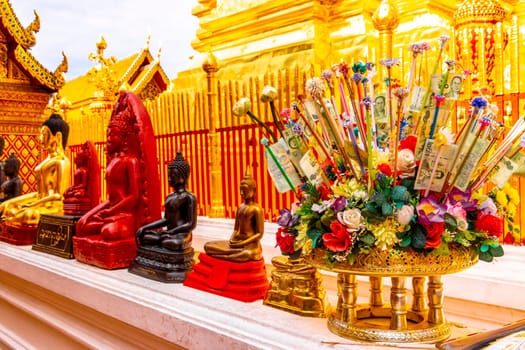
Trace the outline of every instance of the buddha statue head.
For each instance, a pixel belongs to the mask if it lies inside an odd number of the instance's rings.
[[[69,132],[69,126],[65,120],[63,120],[62,116],[58,114],[52,114],[48,119],[43,122],[41,130],[41,141],[44,147],[48,147],[51,143],[51,137],[57,138],[57,142],[59,142],[62,149],[66,149]]]
[[[187,183],[190,173],[190,166],[188,162],[184,158],[180,150],[179,150],[174,160],[168,164],[168,177],[169,183],[173,188],[178,187],[178,185],[184,185]]]
[[[5,162],[4,169],[5,175],[11,178],[18,176],[18,174],[21,164],[20,160],[13,153],[12,152]]]
[[[243,179],[240,184],[240,192],[241,198],[242,198],[246,201],[253,200],[255,195],[256,189],[256,183],[252,176],[250,174],[248,170],[247,170]]]

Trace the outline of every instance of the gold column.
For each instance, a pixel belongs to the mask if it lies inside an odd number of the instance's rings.
[[[443,324],[445,321],[443,306],[443,301],[444,297],[443,290],[443,284],[440,276],[429,276],[428,291],[428,303],[429,307],[428,318],[428,322],[434,324]]]
[[[386,58],[393,58],[393,30],[395,30],[399,24],[399,17],[397,9],[391,0],[382,0],[372,17],[372,21],[376,30],[379,32],[379,51],[376,57],[379,60]],[[383,81],[383,74],[381,69],[378,69],[379,81]]]
[[[212,218],[220,218],[225,217],[225,208],[223,202],[222,183],[221,185],[222,174],[221,165],[220,142],[220,136],[216,131],[217,125],[220,118],[218,110],[218,104],[217,81],[215,74],[219,69],[219,66],[216,57],[210,52],[202,67],[207,74],[207,78],[208,116],[207,115],[209,134],[208,133],[209,146],[208,153],[209,157],[208,160],[210,171],[210,180],[209,184],[211,192],[211,208],[208,212],[208,216]]]
[[[356,275],[347,273],[339,273],[337,278],[338,294],[338,305],[337,310],[340,316],[340,321],[346,323],[351,324],[357,321],[357,286]]]
[[[425,287],[426,277],[412,277],[413,300],[412,305],[412,310],[416,312],[421,312],[427,310],[426,304],[425,297],[426,299]]]
[[[406,298],[405,277],[392,277],[391,297],[390,298],[392,310],[392,315],[390,325],[390,329],[395,330],[407,330],[407,319]]]
[[[370,305],[373,307],[379,307],[383,306],[384,302],[382,293],[383,291],[383,286],[382,277],[380,276],[371,276],[369,277],[370,285]]]

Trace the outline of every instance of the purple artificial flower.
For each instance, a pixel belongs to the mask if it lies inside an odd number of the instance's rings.
[[[451,205],[455,205],[456,203],[460,203],[466,211],[473,211],[477,210],[477,206],[478,202],[476,199],[471,199],[471,189],[467,189],[466,191],[462,191],[454,187],[448,195],[447,200]]]
[[[388,69],[390,69],[392,66],[400,64],[399,63],[399,59],[397,58],[386,58],[381,60],[380,59],[380,64],[384,66]]]
[[[363,74],[358,73],[354,73],[352,77],[352,79],[357,85],[360,81],[361,83],[362,75]]]
[[[361,101],[361,105],[365,107],[367,110],[371,110],[371,107],[373,103],[372,99],[368,96],[365,96]]]
[[[293,134],[300,136],[302,136],[304,133],[304,129],[302,125],[297,123],[294,123],[292,129]]]
[[[292,215],[291,211],[286,208],[284,208],[280,210],[280,215],[277,221],[278,225],[284,227],[291,227],[298,223],[298,216],[296,215]]]
[[[334,211],[339,212],[343,211],[346,207],[348,203],[347,198],[342,196],[340,196],[332,203],[331,207]]]
[[[472,107],[480,109],[480,108],[484,108],[486,107],[488,103],[486,99],[483,97],[480,96],[476,97],[472,100],[471,105]]]
[[[422,198],[416,207],[419,222],[424,225],[427,225],[431,223],[440,223],[444,222],[444,217],[447,208],[446,205],[440,204],[437,200],[435,196],[431,194],[429,196]]]
[[[324,71],[323,69],[322,76],[321,74],[322,79],[328,81],[328,82],[332,79],[334,74],[332,70],[326,69]]]

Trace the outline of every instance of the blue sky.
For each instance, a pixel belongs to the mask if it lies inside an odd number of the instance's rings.
[[[188,68],[191,64],[190,58],[196,53],[191,47],[191,41],[195,38],[199,20],[191,14],[191,9],[196,6],[198,0],[44,0],[9,0],[18,18],[24,27],[28,26],[34,18],[33,9],[40,15],[41,30],[36,34],[37,43],[30,51],[49,71],[54,71],[62,59],[61,51],[65,51],[69,61],[69,70],[66,76],[67,81],[83,74],[96,63],[88,59],[88,54],[96,51],[96,42],[102,34],[108,45],[105,51],[105,57],[114,56],[119,60],[139,51],[145,46],[148,35],[151,35],[150,50],[155,57],[161,47],[161,64],[170,79],[174,78],[177,72]]]

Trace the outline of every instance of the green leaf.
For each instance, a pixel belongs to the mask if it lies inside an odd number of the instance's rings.
[[[406,247],[410,246],[411,242],[411,238],[410,236],[406,236],[401,240],[400,244],[402,247]]]
[[[489,251],[489,246],[485,244],[482,244],[480,247],[480,252],[484,253]]]
[[[491,246],[490,248],[490,252],[493,257],[500,257],[504,255],[504,251],[502,246],[500,245],[499,245],[496,247]]]
[[[489,262],[493,261],[493,256],[488,252],[480,252],[479,255],[479,260],[486,261],[484,262]]]
[[[312,238],[312,245],[314,248],[317,247],[317,243],[324,233],[323,231],[317,228],[311,228],[311,229],[307,231],[307,235],[311,240]]]
[[[381,206],[381,210],[383,215],[385,216],[389,216],[393,215],[393,208],[391,204],[387,202],[384,202]]]
[[[456,231],[457,227],[457,222],[455,218],[451,215],[447,213],[444,214],[445,229],[446,229],[452,232]]]
[[[366,232],[360,239],[361,242],[369,246],[372,246],[375,242],[375,236],[370,232]]]
[[[383,192],[377,192],[376,194],[375,192],[373,199],[374,197],[374,202],[379,206],[383,205],[386,202],[387,198],[386,194]]]
[[[408,201],[408,200],[410,196],[406,187],[404,186],[394,186],[392,190],[392,200],[397,201]]]
[[[425,247],[426,243],[426,233],[422,227],[418,225],[416,225],[413,232],[412,239],[412,246],[416,249],[422,249]]]
[[[330,208],[325,211],[321,217],[320,220],[324,226],[329,227],[331,223],[337,219],[336,216],[336,214],[333,209]]]

